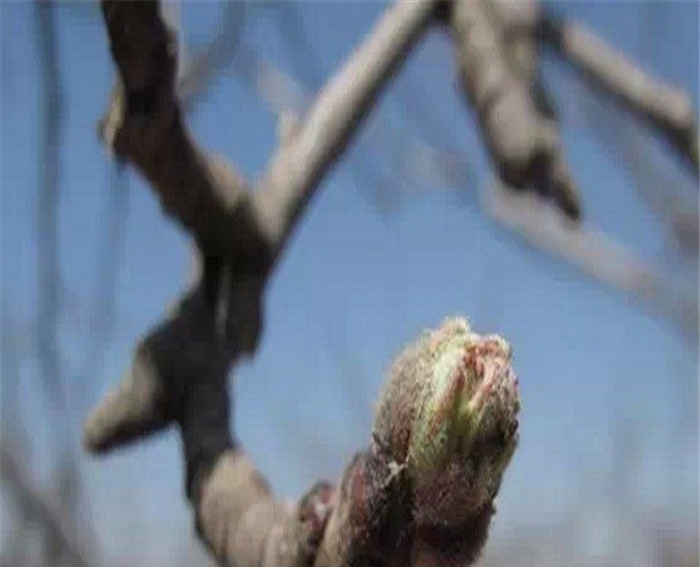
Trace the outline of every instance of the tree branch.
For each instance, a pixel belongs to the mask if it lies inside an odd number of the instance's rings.
[[[697,121],[694,113],[691,99],[685,91],[665,85],[642,71],[635,63],[583,26],[568,22],[561,22],[554,15],[544,12],[537,29],[538,37],[551,47],[589,80],[638,116],[646,120],[666,135],[676,149],[697,175],[699,170]]]
[[[94,561],[88,557],[75,538],[75,534],[68,534],[64,528],[65,522],[44,498],[28,481],[28,473],[24,471],[8,446],[4,442],[0,447],[0,469],[2,481],[10,487],[10,493],[15,500],[19,509],[29,519],[44,530],[52,548],[56,549],[59,556],[65,558],[68,564],[77,567],[83,567],[94,566]]]
[[[487,0],[454,0],[448,19],[451,33],[456,46],[461,82],[467,98],[477,113],[482,133],[500,177],[507,186],[519,189],[530,188],[551,199],[569,217],[577,220],[580,216],[581,203],[574,181],[568,170],[555,121],[546,115],[536,99],[530,80],[524,80],[503,41],[502,24]]]
[[[254,350],[261,326],[259,305],[267,276],[303,205],[349,139],[383,85],[431,18],[433,3],[402,2],[390,10],[345,67],[321,93],[300,130],[278,150],[252,199],[244,181],[222,163],[202,153],[191,139],[182,120],[175,90],[175,61],[173,37],[160,16],[157,2],[123,3],[105,1],[103,9],[111,41],[111,47],[123,87],[115,90],[108,114],[100,126],[104,137],[119,156],[132,162],[150,181],[167,211],[193,234],[205,259],[204,281],[201,286],[202,298],[221,312],[217,324],[230,352],[230,359]],[[145,379],[151,372],[131,372],[126,383],[139,383],[137,399],[152,401],[130,406],[128,423],[136,418],[136,409],[152,408],[148,429],[174,419],[164,407],[173,405],[158,399],[164,387]],[[123,437],[106,424],[108,415],[123,415],[114,409],[119,397],[111,396],[105,413],[99,409],[85,431],[88,445],[105,449],[119,438],[121,443],[142,429],[127,427]],[[157,363],[170,353],[149,354]],[[154,346],[147,349],[139,347],[136,352],[153,351]],[[138,368],[150,367],[139,362]]]
[[[59,204],[60,148],[59,144],[63,122],[63,102],[58,65],[57,40],[53,13],[54,7],[50,2],[34,1],[34,7],[38,39],[42,89],[39,172],[40,176],[39,187],[37,230],[37,274],[39,285],[37,328],[37,354],[46,391],[58,402],[55,407],[64,412],[66,400],[62,378],[56,338],[60,303],[59,289],[60,273],[58,244]]]
[[[123,6],[118,3],[103,2],[103,9],[111,40],[111,51],[118,68],[122,88],[115,90],[109,112],[101,127],[103,135],[119,156],[135,165],[148,180],[158,195],[165,210],[179,221],[193,236],[205,254],[235,260],[243,255],[256,257],[263,253],[252,219],[246,209],[246,184],[231,170],[199,149],[192,139],[183,122],[175,88],[176,48],[173,35],[160,17],[158,4],[153,2],[131,3]],[[134,57],[134,53],[147,53],[149,57]]]
[[[563,258],[589,275],[611,287],[631,296],[666,317],[681,331],[692,336],[697,336],[698,330],[697,313],[698,307],[697,300],[678,290],[671,289],[662,276],[648,264],[602,234],[568,222],[537,197],[528,195],[516,195],[495,183],[488,192],[484,207],[493,219],[501,225],[517,233],[533,246]]]
[[[414,2],[400,1],[392,5],[380,19],[373,30],[338,72],[327,83],[317,97],[299,129],[289,143],[281,145],[270,161],[266,172],[255,195],[255,209],[271,245],[277,250],[281,249],[304,206],[308,202],[323,176],[348,144],[360,121],[364,118],[385,85],[427,27],[435,8],[435,1]]]
[[[183,108],[190,110],[202,96],[208,83],[210,83],[215,73],[226,67],[236,57],[244,27],[247,12],[250,7],[249,3],[244,0],[224,3],[219,32],[209,44],[190,58],[186,58],[183,62],[183,72],[177,84],[178,94]]]
[[[386,198],[387,185],[396,186],[403,190],[419,181],[428,189],[438,184],[450,183],[459,187],[466,187],[473,184],[469,165],[464,157],[458,154],[439,150],[436,146],[422,141],[417,141],[386,122],[381,116],[375,116],[366,134],[371,148],[364,147],[355,157],[356,162],[349,172],[356,185],[367,187],[379,198]],[[303,85],[267,60],[258,56],[250,46],[242,44],[238,47],[233,68],[240,74],[246,85],[256,93],[271,112],[276,113],[282,127],[287,116],[297,117],[296,113],[302,112],[307,100],[307,94]],[[386,154],[386,148],[391,148],[390,155],[383,159],[383,163],[388,161],[396,167],[386,169],[395,169],[405,174],[396,179],[391,179],[385,169],[376,165],[373,159],[378,151]],[[416,115],[430,109],[422,108],[411,112]]]
[[[601,98],[598,93],[591,91],[580,104],[584,120],[599,137],[614,148],[631,176],[636,190],[649,207],[667,227],[680,251],[689,258],[697,255],[700,244],[700,233],[698,225],[697,199],[683,197],[677,183],[667,171],[656,166],[652,149],[644,141],[640,122],[630,122],[629,116],[621,115],[610,102]]]
[[[517,391],[509,365],[510,351],[502,340],[474,335],[463,322],[451,322],[422,340],[399,365],[384,397],[387,409],[380,413],[372,445],[349,465],[339,491],[321,482],[293,507],[277,501],[229,431],[229,402],[226,385],[227,372],[239,355],[254,351],[261,329],[260,308],[264,286],[275,261],[319,182],[343,151],[384,86],[430,22],[438,2],[400,1],[386,12],[369,35],[318,96],[299,129],[283,140],[253,196],[239,177],[197,148],[184,124],[175,86],[176,53],[172,35],[160,15],[158,2],[126,3],[104,0],[103,9],[120,83],[102,127],[103,136],[119,156],[133,163],[151,183],[166,210],[194,235],[204,260],[201,278],[169,318],[138,344],[132,366],[120,387],[97,408],[85,426],[85,443],[91,451],[107,451],[146,436],[176,421],[180,427],[187,470],[187,491],[196,512],[198,532],[222,564],[284,566],[310,565],[348,567],[369,559],[392,565],[404,565],[408,559],[440,555],[443,546],[450,555],[471,561],[482,547],[502,474],[516,444]],[[430,437],[409,449],[389,431],[402,426],[409,438],[412,428],[443,427],[448,446],[435,446]],[[432,386],[432,365],[443,354],[443,345],[451,355],[439,366],[450,371]],[[433,474],[442,479],[439,496],[449,501],[438,505],[429,496]],[[443,516],[454,493],[464,499],[456,516]],[[409,456],[426,453],[415,464]],[[416,394],[395,405],[407,392]],[[412,421],[418,407],[427,409]]]
[[[466,187],[473,184],[468,176],[469,169],[463,156],[450,155],[436,148],[451,146],[441,136],[439,145],[430,144],[406,135],[397,128],[381,113],[375,113],[365,133],[367,143],[359,145],[353,157],[354,162],[348,171],[356,186],[366,188],[382,213],[392,208],[392,190],[404,192],[418,183],[429,189],[440,183],[451,183],[455,186]],[[284,74],[283,70],[276,70],[273,76],[291,85],[285,89],[275,84],[267,86],[257,79],[264,75],[263,68],[272,69],[272,65],[255,54],[252,49],[239,51],[236,68],[264,101],[271,98],[268,93],[271,88],[286,94],[288,99],[292,99],[291,93],[317,88],[322,74],[317,54],[308,38],[299,14],[299,5],[294,3],[278,3],[268,11],[291,58],[292,75],[302,83],[297,87],[294,78]],[[430,121],[432,117],[431,106],[403,114],[410,119],[419,117]],[[257,63],[240,64],[242,54],[249,59],[255,59]],[[285,104],[284,109],[301,110],[299,103],[292,106]],[[395,171],[404,173],[399,176],[391,175]]]

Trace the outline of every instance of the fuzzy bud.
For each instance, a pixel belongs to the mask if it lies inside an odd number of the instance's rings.
[[[503,472],[508,464],[517,444],[519,400],[517,379],[510,365],[511,349],[508,343],[498,336],[480,336],[472,332],[465,319],[448,319],[436,330],[425,334],[397,358],[389,373],[389,379],[381,397],[374,429],[375,440],[395,461],[404,466],[412,482],[415,520],[420,524],[440,523],[454,525],[463,523],[492,501],[498,490]]]

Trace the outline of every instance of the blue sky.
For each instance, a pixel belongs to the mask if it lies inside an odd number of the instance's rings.
[[[420,45],[374,112],[407,136],[419,134],[466,157],[474,173],[474,186],[402,192],[401,178],[390,194],[402,194],[393,213],[380,214],[373,187],[356,184],[360,150],[374,160],[382,160],[366,133],[325,180],[309,208],[271,282],[265,307],[266,329],[255,359],[238,367],[233,384],[236,430],[255,460],[281,493],[294,498],[320,476],[337,478],[349,456],[368,442],[373,405],[385,370],[399,348],[453,313],[466,315],[479,332],[499,332],[513,343],[523,399],[521,446],[508,473],[500,499],[499,532],[526,523],[550,521],[602,491],[614,502],[631,493],[637,503],[670,512],[693,511],[697,502],[697,346],[666,323],[560,261],[526,247],[491,223],[478,208],[478,194],[491,175],[473,118],[458,94],[450,45],[443,33],[434,32]],[[59,333],[70,408],[68,443],[78,448],[80,423],[91,405],[115,384],[128,363],[132,346],[185,287],[189,259],[186,236],[161,214],[156,198],[135,174],[129,174],[128,213],[118,268],[115,329],[101,372],[84,372],[88,349],[95,348],[88,326],[94,307],[99,245],[105,230],[111,162],[96,137],[96,125],[105,107],[114,72],[95,4],[62,4],[57,13],[61,76],[67,114],[61,143],[59,260],[65,293]],[[41,483],[54,456],[50,406],[43,398],[29,334],[36,316],[36,210],[38,190],[39,74],[32,7],[27,3],[2,3],[2,314],[22,336],[22,368],[18,402],[32,439],[36,477]],[[174,534],[190,534],[190,514],[183,497],[181,457],[174,433],[169,433],[148,444],[104,460],[81,458],[95,527],[110,553],[118,555],[127,543],[153,565],[166,564]],[[547,58],[546,77],[565,113],[563,133],[571,166],[584,194],[586,222],[608,233],[657,266],[675,265],[661,224],[638,195],[617,154],[590,132],[580,118],[573,76]],[[662,77],[698,95],[698,6],[692,3],[621,3],[561,4],[557,9],[580,19]],[[189,122],[202,145],[228,157],[251,180],[260,175],[275,144],[275,119],[231,69],[218,76]],[[381,12],[382,3],[303,3],[297,6],[320,76],[305,66],[307,81],[319,83],[340,63]],[[251,13],[244,38],[267,58],[291,72],[295,65],[266,7]],[[185,3],[182,16],[188,48],[193,52],[215,32],[219,7],[213,3]],[[424,90],[439,120],[420,132],[402,111],[401,96],[414,87]],[[614,481],[616,435],[626,426],[638,444],[630,479]],[[659,148],[655,166],[669,171],[695,206],[692,183]]]

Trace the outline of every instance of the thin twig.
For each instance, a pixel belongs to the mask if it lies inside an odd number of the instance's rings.
[[[7,444],[3,443],[0,446],[0,469],[2,481],[8,485],[11,495],[16,502],[19,509],[29,521],[43,529],[53,548],[54,546],[61,556],[65,557],[69,564],[75,567],[95,567],[94,558],[87,556],[85,551],[78,542],[74,534],[69,534],[64,527],[66,523],[58,513],[28,481],[28,472],[24,470]]]
[[[631,176],[635,188],[643,199],[666,226],[673,236],[679,248],[689,257],[697,257],[700,236],[697,211],[697,200],[682,196],[678,182],[665,170],[655,166],[654,157],[652,151],[642,138],[641,125],[631,122],[628,116],[619,114],[607,101],[597,100],[596,93],[590,93],[588,104],[582,103],[584,118],[603,142],[614,148]]]
[[[114,334],[117,281],[124,242],[125,227],[128,214],[129,188],[125,170],[120,163],[110,164],[107,200],[104,215],[106,219],[102,226],[104,231],[98,249],[98,260],[97,275],[94,286],[94,301],[88,329],[90,338],[84,362],[79,375],[91,380],[102,377],[104,366],[104,355]],[[84,399],[90,399],[90,392],[80,392]]]
[[[34,4],[37,32],[42,85],[42,118],[40,122],[39,187],[37,230],[37,268],[39,293],[37,323],[37,347],[42,379],[48,394],[62,407],[65,402],[58,352],[57,339],[60,296],[59,292],[60,270],[58,245],[59,241],[58,227],[59,217],[59,145],[63,123],[63,99],[58,66],[57,43],[52,2],[36,0]]]
[[[697,301],[678,290],[671,289],[661,275],[649,265],[603,234],[572,223],[564,218],[536,196],[514,194],[494,183],[488,192],[484,207],[491,217],[501,225],[515,232],[535,247],[565,259],[589,275],[611,287],[639,300],[653,310],[662,314],[675,324],[677,328],[691,336],[697,336],[698,330],[697,312],[698,306]]]

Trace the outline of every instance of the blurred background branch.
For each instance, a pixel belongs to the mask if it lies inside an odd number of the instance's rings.
[[[56,283],[60,281],[59,236],[59,200],[61,132],[65,122],[57,49],[57,42],[54,17],[54,5],[50,2],[34,1],[39,51],[39,70],[42,83],[42,99],[38,169],[40,177],[40,188],[37,203],[37,238],[38,242],[37,269],[39,284],[39,294],[37,324],[37,353],[41,366],[40,378],[44,381],[45,395],[57,402],[56,406],[65,412],[66,394],[63,390],[59,359],[59,345],[56,337],[60,310],[60,288]]]
[[[21,457],[7,445],[3,443],[0,447],[0,470],[3,482],[9,488],[9,492],[23,522],[37,528],[46,539],[46,551],[43,560],[45,565],[69,565],[77,567],[89,567],[98,565],[93,558],[88,558],[86,549],[81,549],[76,533],[68,533],[67,529],[75,523],[67,518],[63,517],[55,505],[50,504],[45,496],[29,483],[29,472],[20,465]],[[20,565],[23,558],[16,557]]]
[[[73,440],[72,425],[75,392],[70,388],[60,335],[61,319],[66,313],[64,281],[61,274],[60,231],[62,148],[67,121],[60,55],[56,6],[51,2],[37,0],[31,4],[37,41],[37,69],[40,82],[40,107],[37,141],[38,196],[36,200],[36,268],[38,297],[33,336],[22,332],[23,322],[14,320],[3,290],[2,385],[2,412],[3,434],[0,443],[0,468],[3,490],[13,502],[14,515],[22,529],[14,531],[8,549],[13,549],[10,561],[15,565],[29,564],[37,560],[43,565],[95,566],[93,531],[90,526],[82,483],[77,447]],[[45,494],[30,482],[30,472],[26,467],[37,448],[35,442],[37,422],[25,416],[21,402],[27,392],[22,377],[32,352],[36,353],[40,398],[44,408],[44,427],[51,439],[49,452],[44,456],[50,456],[49,489]],[[37,558],[32,556],[32,528],[38,528],[41,535]]]

